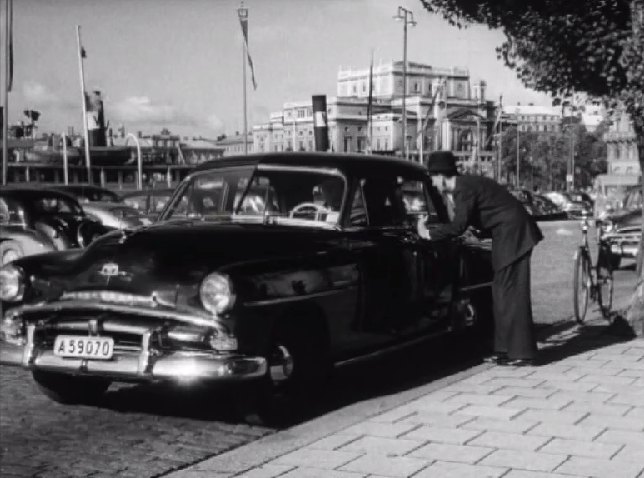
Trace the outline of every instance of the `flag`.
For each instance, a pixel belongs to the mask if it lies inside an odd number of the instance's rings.
[[[81,58],[85,58],[87,57],[86,52],[86,51],[82,45],[80,48],[80,50]]]
[[[488,137],[485,147],[488,148],[495,135],[501,132],[496,130],[499,129],[502,117],[503,112],[502,101],[502,96],[500,96],[499,101],[499,105],[497,109],[497,112],[494,123],[491,130],[494,133]]]
[[[6,87],[8,92],[12,90],[13,76],[13,0],[8,0],[8,34],[9,38],[8,47],[8,70],[7,85]]]
[[[244,43],[246,48],[247,61],[251,71],[251,77],[254,89],[257,90],[257,85],[254,73],[254,68],[251,56],[250,55],[248,41],[248,11],[244,9],[242,11],[240,8],[239,14],[239,18],[242,31],[244,39]]]

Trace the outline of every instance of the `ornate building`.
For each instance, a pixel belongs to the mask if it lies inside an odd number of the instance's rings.
[[[406,142],[410,158],[419,160],[422,149],[424,160],[429,151],[436,149],[451,149],[461,158],[466,168],[477,168],[492,174],[492,154],[489,140],[495,115],[494,105],[485,98],[486,83],[482,81],[471,83],[468,70],[458,68],[442,69],[408,61],[407,73],[406,126]],[[373,67],[371,123],[368,122],[369,69],[339,69],[337,80],[337,96],[327,100],[327,117],[331,152],[358,152],[371,151],[382,154],[401,155],[403,150],[402,129],[403,61],[393,61]],[[253,126],[254,151],[282,151],[291,150],[306,151],[314,149],[312,108],[311,101],[285,103],[282,111],[270,115],[269,123]]]

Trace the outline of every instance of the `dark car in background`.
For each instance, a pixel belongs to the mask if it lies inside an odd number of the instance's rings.
[[[584,202],[574,200],[569,193],[560,191],[553,191],[544,193],[545,198],[546,197],[554,203],[564,211],[569,219],[580,219],[583,215],[592,216],[592,207],[587,206]]]
[[[138,191],[134,191],[122,194],[121,199],[126,205],[138,211],[144,217],[153,222],[159,215],[171,197],[174,191],[172,188],[160,188],[158,189],[147,189]]]
[[[84,247],[108,230],[100,224],[86,216],[78,202],[72,197],[64,193],[52,190],[13,187],[0,189],[0,241],[3,258],[3,264],[22,256],[55,250],[59,251],[73,248]]]
[[[618,268],[623,258],[636,258],[637,256],[641,239],[642,225],[642,210],[643,204],[641,187],[638,186],[627,189],[620,208],[609,214],[600,224],[611,249],[613,267]]]
[[[330,368],[379,355],[434,337],[475,336],[477,343],[487,343],[491,326],[491,252],[489,240],[424,240],[417,234],[417,222],[429,217],[430,227],[448,221],[446,210],[424,167],[410,162],[377,156],[299,153],[278,153],[227,158],[200,165],[183,181],[155,224],[137,230],[108,233],[75,257],[59,253],[20,259],[0,269],[0,289],[5,310],[0,345],[0,362],[28,368],[45,394],[64,403],[89,401],[101,395],[112,381],[245,384],[246,393],[236,394],[236,402],[250,400],[257,411],[276,397],[293,396],[323,381]]]
[[[567,214],[553,202],[545,196],[540,194],[534,193],[528,190],[522,189],[514,189],[509,192],[525,207],[525,209],[536,221],[547,221],[567,219]]]

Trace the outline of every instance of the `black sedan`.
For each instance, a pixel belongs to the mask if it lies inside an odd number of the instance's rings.
[[[107,233],[80,254],[56,253],[18,260],[0,269],[0,296],[6,311],[1,327],[0,362],[28,368],[45,393],[60,402],[86,402],[102,394],[112,381],[244,382],[264,392],[244,395],[261,398],[260,404],[275,396],[291,395],[322,379],[331,367],[382,354],[434,336],[457,333],[478,334],[479,342],[487,340],[491,325],[491,284],[490,243],[475,240],[432,241],[419,238],[416,225],[420,218],[438,224],[447,220],[446,210],[423,167],[401,160],[360,155],[278,153],[230,158],[202,164],[181,183],[156,224],[138,230]]]

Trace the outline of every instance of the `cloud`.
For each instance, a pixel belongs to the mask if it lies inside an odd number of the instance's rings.
[[[173,106],[167,104],[155,103],[147,96],[131,96],[116,103],[113,107],[115,116],[119,121],[157,125],[161,124],[165,125],[169,123],[183,123],[185,119],[179,114]]]
[[[75,105],[69,100],[62,98],[48,87],[48,86],[33,80],[28,80],[23,84],[22,91],[26,104],[31,107],[39,107],[44,109],[57,107],[60,108],[73,108]]]
[[[224,129],[224,124],[222,120],[215,114],[211,114],[207,119],[206,122],[207,126],[212,129],[212,130],[218,134],[222,133]]]

